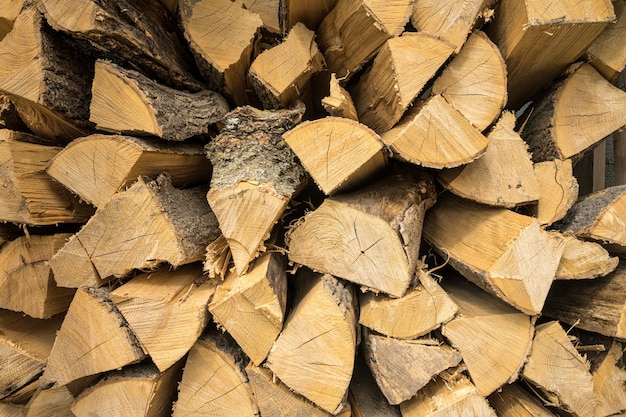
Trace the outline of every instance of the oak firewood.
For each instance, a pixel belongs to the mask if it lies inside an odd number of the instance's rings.
[[[504,384],[515,381],[526,360],[531,345],[535,319],[517,311],[505,303],[455,275],[446,275],[442,281],[442,287],[459,307],[456,317],[442,326],[442,333],[461,354],[473,383],[482,395],[488,396]]]
[[[206,185],[188,189],[175,189],[167,175],[160,175],[156,180],[150,181],[142,177],[126,190],[115,195],[89,220],[81,230],[70,238],[66,245],[53,256],[50,262],[57,284],[66,287],[75,288],[85,285],[98,287],[116,277],[122,277],[134,269],[153,268],[166,261],[174,267],[204,259],[206,245],[220,236],[215,216],[205,200]]]
[[[604,345],[606,347],[604,352],[599,352],[595,355],[586,355],[591,363],[591,368],[594,384],[594,392],[598,401],[598,404],[593,417],[607,417],[621,412],[626,409],[626,392],[623,385],[626,381],[626,372],[620,364],[622,360],[622,344],[614,339]]]
[[[528,142],[535,162],[573,157],[594,146],[606,137],[626,124],[626,114],[623,110],[626,105],[626,93],[611,84],[588,63],[574,65],[569,68],[565,78],[552,84],[550,90],[539,100],[533,104],[532,113],[526,122],[521,133],[523,139]]]
[[[47,365],[41,379],[42,385],[60,386],[83,377],[119,368],[123,366],[141,361],[145,356],[136,337],[128,327],[128,324],[119,311],[111,301],[106,290],[84,287],[78,289],[60,328],[48,359]]]
[[[371,1],[357,0],[338,0],[335,6],[326,16],[317,30],[318,44],[324,55],[330,71],[336,73],[338,77],[348,79],[358,71],[369,59],[373,57],[387,39],[401,34],[409,20],[414,0],[375,0]]]
[[[357,324],[356,319],[356,295],[349,283],[344,283],[329,275],[322,275],[302,269],[296,277],[299,292],[292,311],[287,318],[284,328],[269,353],[266,364],[279,379],[292,390],[302,395],[324,410],[333,414],[340,410],[346,397],[353,370],[356,351]]]
[[[540,191],[540,196],[536,206],[530,206],[530,213],[539,220],[542,225],[550,225],[563,218],[578,199],[579,187],[577,179],[573,174],[572,159],[567,159],[563,160],[559,159],[555,159],[548,161],[535,163],[533,167]]]
[[[240,275],[233,271],[227,276],[223,283],[218,286],[208,308],[212,315],[214,321],[231,335],[254,364],[260,365],[265,359],[282,328],[286,308],[287,288],[287,281],[283,260],[278,253],[267,253],[256,259],[246,273]]]
[[[117,133],[140,135],[153,135],[168,140],[181,141],[197,135],[207,134],[210,125],[222,119],[228,110],[228,104],[222,96],[210,90],[203,90],[193,93],[173,89],[157,83],[137,71],[125,69],[110,62],[98,60],[95,65],[95,75],[92,87],[92,98],[90,106],[90,121],[94,123],[99,130]]]
[[[372,65],[361,77],[356,85],[350,91],[355,104],[360,121],[379,133],[387,131],[397,123],[410,105],[423,89],[426,84],[435,74],[453,52],[454,46],[432,34],[425,32],[406,33],[399,37],[395,37],[388,40],[382,45]]]
[[[489,396],[488,400],[491,406],[495,409],[498,416],[503,417],[555,417],[555,415],[546,408],[543,405],[536,396],[532,395],[523,388],[520,383],[516,382],[515,383],[503,385],[500,389]]]
[[[290,110],[263,111],[247,106],[234,110],[226,115],[221,133],[206,146],[207,156],[213,165],[213,173],[209,191],[206,197],[218,220],[220,229],[228,242],[237,272],[244,273],[249,262],[264,250],[263,243],[268,237],[273,226],[283,214],[289,201],[302,185],[305,173],[300,164],[296,162],[295,155],[282,138],[282,134],[296,125],[300,120],[304,112],[303,105]]]
[[[364,188],[348,193],[326,198],[320,207],[306,215],[288,235],[289,260],[356,283],[367,288],[400,297],[405,293],[416,271],[424,213],[435,201],[434,186],[430,175],[421,171],[406,170],[390,174]]]
[[[256,40],[259,36],[260,29],[264,22],[259,15],[260,11],[254,9],[248,10],[239,2],[234,2],[230,0],[205,0],[199,1],[179,0],[178,14],[184,35],[194,56],[199,69],[210,88],[216,89],[238,105],[249,104],[248,89],[246,74],[250,65]],[[275,19],[278,20],[278,8],[275,12]],[[254,4],[263,2],[257,0]]]
[[[336,77],[336,74],[332,73],[331,75],[329,87],[329,95],[322,99],[322,104],[325,110],[332,116],[345,118],[358,121],[358,115],[352,99],[349,92],[344,88],[340,84]]]
[[[619,261],[618,257],[611,257],[607,251],[600,245],[594,242],[588,242],[578,239],[570,234],[563,234],[562,237],[565,241],[564,250],[554,279],[587,279],[601,277],[606,275],[613,271],[617,266]]]
[[[380,137],[372,130],[366,126],[350,119],[331,116],[311,121],[303,122],[283,135],[284,139],[294,152],[304,167],[325,194],[330,195],[353,189],[387,166],[387,155],[383,148],[383,143]]]
[[[506,209],[479,205],[470,201],[461,199],[448,193],[440,198],[438,202],[425,216],[423,235],[445,259],[449,257],[451,265],[472,282],[529,315],[539,314],[554,278],[564,247],[563,240],[542,230],[536,219],[516,213]]]
[[[37,138],[29,134],[0,129],[0,173],[3,185],[0,189],[0,220],[29,225],[50,225],[60,223],[81,223],[87,221],[93,213],[93,208],[81,202],[60,184],[53,180],[45,171],[47,164],[62,148],[37,143]]]
[[[2,0],[0,3],[0,42],[12,29],[15,21],[17,17],[21,11],[26,0]]]
[[[586,52],[586,56],[590,63],[608,80],[613,84],[626,66],[626,48],[624,48],[622,40],[626,37],[626,3],[622,0],[613,0],[612,2],[617,21],[607,26],[600,36],[590,45]]]
[[[20,237],[4,245],[0,250],[0,307],[14,311],[22,312],[34,318],[45,319],[67,310],[74,295],[75,290],[66,288],[59,288],[53,278],[49,263],[51,258],[65,243],[70,234],[60,234],[38,236],[34,235]]]
[[[189,351],[206,326],[209,320],[207,305],[215,291],[215,286],[204,279],[201,267],[197,262],[172,270],[165,267],[155,272],[144,273],[139,275],[110,293],[110,298],[127,321],[129,327],[136,336],[145,352],[149,355],[156,366],[162,372],[171,367]]]
[[[499,46],[506,63],[508,74],[508,92],[509,98],[508,107],[514,109],[519,108],[547,83],[559,74],[571,63],[583,54],[589,46],[616,17],[609,1],[599,0],[575,4],[561,0],[548,4],[518,0],[505,0],[498,3],[495,12],[495,16],[489,27],[488,33],[493,41]],[[589,92],[589,86],[582,91]]]
[[[566,333],[558,322],[554,321],[536,326],[535,334],[528,360],[521,374],[523,378],[537,387],[545,396],[549,402],[575,417],[593,416],[597,401],[594,391],[593,377],[585,360],[576,350],[569,339]]]
[[[527,145],[514,130],[515,120],[513,113],[505,112],[492,131],[488,134],[489,144],[484,155],[478,159],[463,166],[441,171],[436,178],[448,189],[457,195],[477,202],[494,206],[513,207],[536,201],[540,198],[541,192],[533,168]]]
[[[471,162],[484,154],[489,140],[470,124],[468,120],[455,109],[441,95],[435,95],[426,100],[416,103],[396,126],[381,135],[384,143],[389,146],[395,156],[408,162],[426,167],[439,169],[456,167]]]
[[[28,128],[21,118],[20,119],[19,113],[11,97],[0,93],[0,129],[6,129],[16,131],[28,132]]]
[[[280,19],[283,23],[283,32],[286,32],[299,22],[303,23],[310,30],[316,31],[323,20],[330,12],[339,0],[320,0],[313,2],[304,2],[297,0],[280,0]]]
[[[353,417],[401,417],[399,407],[388,403],[387,399],[383,395],[366,363],[361,354],[357,354],[353,376],[350,386],[348,399]]]

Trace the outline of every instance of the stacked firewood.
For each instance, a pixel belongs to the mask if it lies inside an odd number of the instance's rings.
[[[0,0],[0,416],[548,416],[603,417],[626,412],[626,375],[622,354],[626,331],[626,223],[626,185],[613,186],[583,197],[572,168],[607,137],[626,125],[626,93],[614,84],[626,64],[626,1],[418,0],[134,0]]]

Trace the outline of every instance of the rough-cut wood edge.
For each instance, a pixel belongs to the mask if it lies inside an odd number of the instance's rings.
[[[581,240],[570,234],[566,233],[561,236],[566,241],[562,257],[555,275],[555,280],[586,279],[590,279],[605,276],[615,270],[619,262],[618,256],[611,257],[609,253],[598,243]]]

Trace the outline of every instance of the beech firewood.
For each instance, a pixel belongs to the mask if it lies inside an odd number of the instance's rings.
[[[555,159],[548,161],[535,163],[533,167],[540,191],[540,196],[536,205],[530,207],[530,212],[542,225],[550,225],[563,218],[574,204],[578,198],[579,188],[578,182],[573,174],[572,159],[567,159],[563,160],[559,159]]]
[[[6,34],[12,30],[14,23],[17,17],[21,11],[24,4],[26,0],[2,0],[0,3],[0,40],[2,40]]]
[[[41,379],[41,384],[53,386],[60,386],[83,377],[117,369],[123,366],[141,361],[145,356],[136,337],[128,327],[128,324],[119,311],[111,301],[106,290],[83,287],[78,289],[60,328],[48,359],[47,365]]]
[[[171,270],[165,267],[157,271],[139,275],[110,293],[110,298],[125,318],[129,327],[135,334],[145,352],[149,355],[156,366],[162,372],[171,367],[189,351],[209,321],[209,316],[206,307],[215,290],[215,286],[204,279],[200,265],[196,263]]]
[[[38,236],[34,235],[20,237],[4,245],[0,250],[0,307],[14,311],[22,312],[34,318],[45,319],[67,310],[74,295],[75,290],[66,288],[59,288],[53,278],[49,263],[50,258],[63,246],[70,234],[59,234]]]
[[[341,86],[334,73],[332,73],[331,76],[329,88],[329,95],[322,99],[322,104],[325,110],[332,116],[341,117],[358,121],[358,115],[352,99],[349,92]]]
[[[578,239],[570,234],[563,234],[562,238],[565,240],[564,250],[558,268],[556,272],[555,279],[590,279],[604,276],[615,270],[619,261],[618,257],[611,257],[607,251],[599,244],[594,242],[588,242]]]
[[[527,392],[518,382],[510,384],[505,384],[497,391],[492,394],[488,397],[489,404],[495,409],[498,416],[503,417],[555,417],[555,415],[546,408],[543,405],[535,395]]]
[[[356,324],[356,295],[349,283],[344,283],[327,274],[323,275],[303,270],[296,277],[299,292],[292,311],[287,318],[285,325],[268,356],[266,364],[279,379],[292,390],[302,395],[324,410],[333,414],[339,411],[346,397],[353,370],[356,351],[357,331]]]
[[[610,2],[605,0],[592,0],[588,2],[574,4],[561,0],[545,4],[541,2],[528,2],[521,0],[506,0],[497,3],[494,20],[490,23],[488,33],[493,41],[499,46],[506,63],[508,74],[508,93],[509,97],[508,108],[518,109],[537,92],[560,73],[571,63],[581,56],[592,43],[616,17]],[[586,96],[590,89],[588,85],[582,90],[587,102]]]
[[[60,184],[53,180],[45,171],[47,164],[62,148],[37,144],[37,138],[29,134],[0,129],[0,173],[3,185],[0,189],[0,220],[29,225],[50,225],[60,223],[81,223],[87,221],[93,213],[93,208],[81,202]]]
[[[395,156],[408,162],[426,167],[439,169],[456,167],[470,162],[482,156],[485,152],[489,141],[462,115],[455,109],[441,95],[435,95],[426,100],[416,103],[396,126],[381,135],[383,141],[392,151]]]
[[[435,202],[434,184],[429,174],[421,171],[406,170],[386,176],[370,185],[353,192],[326,198],[320,207],[305,215],[288,237],[289,260],[356,283],[367,288],[400,297],[405,293],[416,271],[424,214]]]
[[[355,367],[349,391],[349,401],[352,414],[353,417],[401,417],[400,408],[389,403],[380,390],[373,376],[361,354],[358,354],[356,358]]]
[[[442,326],[442,333],[461,354],[470,376],[477,390],[484,396],[488,396],[504,384],[515,381],[526,360],[531,345],[535,319],[517,311],[508,305],[457,276],[449,275],[442,280],[442,287],[460,308],[456,317]]]
[[[29,129],[20,117],[17,109],[11,97],[0,93],[0,129],[6,129],[10,130],[17,131],[27,132]]]
[[[302,186],[305,174],[303,169],[296,161],[295,155],[282,138],[282,134],[296,125],[300,120],[304,112],[303,105],[290,110],[263,111],[247,106],[234,110],[226,115],[222,132],[207,145],[207,156],[214,166],[209,192],[206,197],[218,220],[220,229],[228,242],[237,272],[244,273],[249,262],[264,250],[263,243],[269,236],[273,226],[283,214],[290,199]]]
[[[205,199],[206,186],[201,186],[189,189],[175,189],[167,175],[160,175],[156,180],[150,181],[142,177],[126,190],[115,195],[91,218],[79,232],[71,237],[65,246],[54,255],[50,262],[57,284],[66,287],[75,288],[85,285],[99,287],[115,277],[122,277],[134,269],[153,268],[166,261],[174,267],[204,259],[206,245],[218,238],[220,234],[215,217]]]
[[[354,188],[385,168],[387,164],[387,155],[383,148],[383,143],[380,137],[372,130],[364,125],[349,119],[331,116],[311,121],[303,122],[283,135],[284,139],[294,152],[304,167],[325,194],[331,195]]]
[[[537,387],[551,404],[556,406],[575,417],[593,416],[597,403],[594,388],[593,378],[585,361],[573,346],[566,333],[558,322],[552,321],[537,326],[528,360],[521,374],[523,378]]]
[[[375,0],[371,1],[359,0],[338,0],[335,6],[326,16],[317,30],[318,44],[326,59],[327,65],[330,71],[336,73],[338,77],[348,79],[358,71],[368,60],[372,58],[387,39],[401,34],[409,20],[414,0]]]
[[[626,392],[623,385],[626,381],[626,372],[621,365],[623,349],[621,343],[614,339],[607,343],[608,347],[604,352],[600,352],[596,355],[586,355],[591,363],[592,374],[594,383],[594,392],[598,401],[598,405],[594,413],[594,417],[607,417],[621,412],[626,409]]]
[[[321,23],[339,0],[320,0],[313,2],[305,2],[297,0],[280,0],[280,19],[283,23],[283,32],[286,32],[299,22],[303,23],[310,30],[316,31]]]
[[[484,155],[478,159],[466,165],[440,172],[437,178],[445,187],[457,195],[477,202],[494,206],[513,207],[536,201],[540,198],[541,192],[533,168],[527,145],[514,130],[515,120],[513,113],[505,112],[492,131],[488,134],[489,144]]]
[[[373,62],[372,66],[361,77],[355,87],[350,90],[360,121],[379,133],[385,132],[396,124],[427,83],[447,60],[454,50],[454,46],[432,34],[424,32],[406,33],[399,37],[391,38],[384,43]]]
[[[256,9],[247,10],[240,3],[229,0],[205,0],[199,1],[179,0],[178,10],[180,23],[185,37],[194,56],[199,69],[210,88],[215,89],[229,97],[236,105],[243,105],[249,102],[246,74],[250,65],[256,40],[259,36],[260,29],[264,21],[256,12],[261,13]],[[278,7],[275,8],[275,19],[278,20]],[[257,1],[252,4],[260,4],[265,2]]]
[[[626,66],[626,49],[623,44],[623,40],[626,36],[626,3],[622,0],[613,0],[612,2],[617,20],[615,23],[608,25],[599,37],[591,44],[586,53],[586,57],[594,67],[608,80],[613,84]]]
[[[506,209],[480,205],[449,194],[441,197],[436,205],[427,214],[424,223],[424,238],[431,243],[442,256],[450,259],[450,264],[469,280],[527,314],[532,315],[540,313],[556,272],[564,247],[563,240],[542,230],[536,219]]]

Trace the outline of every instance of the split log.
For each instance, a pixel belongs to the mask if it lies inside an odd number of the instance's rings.
[[[320,207],[306,215],[290,233],[288,237],[289,259],[293,262],[354,282],[369,289],[386,293],[399,297],[405,293],[416,271],[424,214],[435,202],[434,185],[429,174],[421,171],[412,171],[407,170],[391,174],[366,187],[350,193],[326,198]]]
[[[510,384],[505,384],[497,391],[488,397],[489,404],[495,409],[498,416],[503,417],[555,417],[555,415],[551,412],[540,402],[538,398],[524,389],[518,382]]]
[[[478,159],[463,166],[441,171],[436,178],[448,189],[457,195],[477,202],[494,206],[507,207],[513,207],[536,201],[540,198],[541,192],[533,168],[527,145],[514,130],[515,120],[513,113],[505,112],[488,136],[489,144],[484,155]]]
[[[204,259],[206,245],[218,238],[220,234],[215,217],[205,199],[206,186],[201,186],[189,189],[175,189],[167,175],[160,175],[155,181],[149,181],[141,177],[128,189],[113,196],[87,223],[79,232],[70,238],[66,245],[52,257],[50,264],[58,285],[73,288],[85,285],[98,287],[116,277],[122,277],[134,269],[153,268],[166,261],[174,267]]]
[[[50,159],[46,171],[52,177],[85,201],[100,208],[112,198],[114,194],[133,182],[140,176],[155,178],[163,171],[169,172],[174,187],[181,188],[206,183],[210,180],[212,168],[200,144],[163,142],[152,139],[142,139],[129,136],[93,134],[73,141]]]
[[[284,23],[284,18],[281,22],[281,12],[284,8],[286,3],[284,0],[238,0],[244,8],[259,15],[262,20],[264,29],[271,33],[279,34],[283,32],[282,28]]]
[[[390,405],[380,390],[361,354],[357,354],[352,380],[350,384],[349,399],[350,406],[353,417],[401,417],[399,407]]]
[[[23,417],[24,413],[24,405],[19,405],[8,403],[0,403],[0,414],[5,417]]]
[[[384,43],[373,62],[372,66],[362,75],[355,87],[350,90],[360,121],[371,128],[379,134],[388,130],[396,124],[427,83],[447,60],[454,50],[454,46],[432,34],[424,32],[406,33],[399,37],[391,38]]]
[[[536,178],[539,185],[540,195],[536,206],[530,206],[530,213],[543,225],[550,225],[563,218],[574,204],[578,198],[579,190],[579,185],[577,179],[573,176],[572,159],[567,159],[563,160],[559,159],[555,159],[548,161],[535,163],[533,166]]]
[[[612,2],[617,20],[615,23],[609,25],[604,31],[590,46],[587,50],[586,56],[590,63],[610,82],[614,83],[626,66],[626,50],[623,46],[623,40],[626,36],[626,3],[622,0],[613,0]]]
[[[23,7],[25,0],[4,0],[1,2],[0,13],[0,41],[12,30],[14,23]]]
[[[550,403],[575,417],[593,416],[598,401],[593,391],[594,387],[593,379],[586,362],[576,350],[570,341],[566,333],[558,322],[552,321],[537,326],[528,360],[522,372],[522,377],[537,387],[546,397]]]
[[[304,167],[322,191],[327,195],[331,195],[352,189],[369,179],[376,173],[381,171],[387,166],[387,155],[383,148],[382,140],[375,132],[366,126],[352,120],[332,116],[311,121],[303,122],[282,136],[294,152]]]
[[[94,382],[97,378],[94,376],[88,376],[69,383],[63,386],[45,387],[39,387],[32,396],[31,400],[27,403],[22,417],[38,417],[43,415],[51,417],[73,417],[74,415],[70,409],[77,395]]]
[[[515,381],[526,360],[531,346],[535,319],[517,311],[508,305],[457,276],[449,275],[442,280],[442,287],[459,307],[456,317],[442,326],[442,333],[461,354],[470,376],[479,393],[487,397],[504,384]]]
[[[125,69],[110,62],[98,60],[95,65],[95,75],[92,87],[92,98],[90,106],[90,121],[94,123],[99,130],[116,133],[122,133],[138,135],[153,135],[168,140],[181,141],[197,135],[207,134],[210,125],[222,119],[229,109],[225,99],[213,91],[203,90],[193,93],[173,89],[157,83],[137,71]]]
[[[604,276],[615,270],[619,261],[618,257],[611,257],[607,251],[600,245],[596,243],[583,241],[569,234],[565,234],[561,237],[565,240],[564,250],[554,279],[590,279]]]
[[[310,30],[316,31],[321,23],[334,7],[338,0],[320,0],[313,2],[304,2],[297,0],[280,0],[280,21],[283,22],[283,33],[289,30],[299,22],[303,23]]]
[[[556,272],[565,244],[559,237],[552,235],[541,229],[536,219],[516,213],[507,209],[484,206],[447,194],[427,213],[424,223],[424,237],[444,258],[449,257],[451,265],[469,280],[527,314],[532,315],[540,313]]]
[[[206,146],[207,155],[214,168],[209,191],[206,197],[218,220],[220,229],[227,240],[230,247],[237,272],[244,273],[249,262],[264,250],[263,243],[268,237],[273,226],[283,214],[290,199],[302,186],[305,174],[304,169],[295,161],[295,155],[282,138],[282,134],[295,126],[300,120],[304,112],[303,105],[290,110],[262,111],[247,106],[234,110],[226,115],[221,133]]]
[[[617,414],[626,409],[626,392],[623,385],[626,381],[626,372],[620,363],[622,360],[622,344],[614,340],[612,340],[603,345],[609,347],[603,352],[599,352],[593,355],[587,355],[591,363],[591,367],[594,384],[594,392],[598,401],[598,405],[594,413],[594,417],[605,417]]]
[[[381,135],[383,141],[392,151],[395,156],[411,163],[434,169],[450,168],[469,163],[485,153],[489,141],[440,95],[435,95],[424,101],[416,103],[396,126]]]
[[[0,129],[6,129],[16,131],[28,132],[30,130],[28,128],[21,118],[20,119],[19,113],[11,97],[0,93]]]
[[[356,351],[356,295],[350,284],[344,283],[329,275],[322,275],[303,270],[296,278],[299,291],[293,309],[289,315],[282,331],[268,355],[267,365],[278,378],[293,391],[302,395],[324,410],[332,414],[338,412],[345,401],[353,370]]]
[[[332,73],[331,76],[329,88],[329,95],[322,99],[322,104],[325,110],[332,116],[345,118],[358,121],[358,115],[352,99],[349,92],[341,86],[334,73]]]

